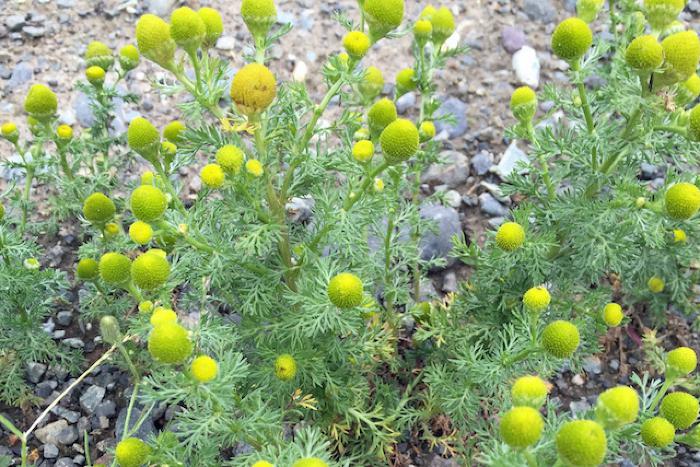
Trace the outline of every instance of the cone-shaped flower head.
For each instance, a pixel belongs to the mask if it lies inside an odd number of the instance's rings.
[[[175,311],[169,308],[159,306],[154,309],[150,319],[150,324],[156,327],[164,323],[177,323],[177,315]]]
[[[131,240],[140,245],[144,245],[148,244],[151,240],[153,236],[153,230],[150,224],[139,220],[131,224],[129,228],[129,236]]]
[[[522,300],[525,307],[529,312],[539,313],[547,309],[551,301],[551,297],[546,287],[538,286],[539,287],[534,287],[525,292]]]
[[[264,168],[262,163],[258,160],[254,159],[249,159],[245,164],[246,172],[256,178],[262,176],[264,172]]]
[[[594,21],[604,4],[604,0],[577,0],[577,16],[586,22],[590,23]]]
[[[641,427],[641,436],[643,441],[647,446],[655,448],[664,448],[673,442],[675,437],[675,427],[667,419],[660,417],[655,417],[645,421]]]
[[[366,100],[372,100],[378,96],[382,92],[385,82],[382,72],[377,68],[373,66],[369,66],[365,71],[363,78],[358,87],[361,94]]]
[[[130,280],[131,268],[131,261],[129,258],[122,254],[114,252],[110,252],[103,255],[99,262],[99,273],[102,280],[106,283],[113,285],[124,285]]]
[[[287,354],[282,354],[277,357],[275,361],[274,367],[275,371],[275,376],[279,379],[283,381],[288,381],[292,380],[295,376],[297,371],[297,365],[295,359],[291,355]]]
[[[589,27],[586,22],[578,18],[569,18],[560,23],[553,32],[552,36],[551,45],[553,50],[558,57],[566,61],[572,62],[581,58],[588,50],[592,44],[593,36]]]
[[[429,20],[425,19],[420,19],[415,22],[413,30],[414,36],[416,40],[419,44],[423,44],[430,40],[432,36],[433,29],[433,25]]]
[[[374,154],[374,145],[371,141],[367,140],[362,140],[357,142],[353,146],[352,151],[352,155],[355,160],[361,163],[365,163],[369,162],[372,158]]]
[[[405,119],[397,119],[388,125],[382,132],[380,138],[380,142],[385,161],[392,165],[398,164],[404,162],[412,157],[418,151],[420,140],[418,129],[412,121]]]
[[[169,67],[173,60],[176,47],[175,42],[171,39],[170,27],[164,20],[152,14],[145,14],[139,18],[136,27],[136,35],[138,48],[141,54],[148,59],[165,68]]]
[[[76,274],[79,279],[87,281],[91,281],[96,279],[99,275],[99,265],[97,261],[91,258],[83,258],[77,263],[76,270]]]
[[[356,59],[360,59],[365,56],[371,45],[369,37],[361,31],[351,31],[346,34],[343,39],[343,45],[347,53],[352,57]]]
[[[88,82],[99,89],[103,85],[105,77],[105,70],[98,66],[91,66],[85,70],[85,76]]]
[[[156,156],[160,147],[160,135],[157,129],[147,119],[140,117],[135,117],[130,123],[127,132],[127,138],[129,147],[134,151],[148,160],[153,160]]]
[[[204,185],[212,189],[217,189],[222,187],[224,183],[225,179],[225,174],[223,168],[218,164],[207,164],[201,169],[200,173],[200,177]]]
[[[140,60],[140,55],[138,49],[133,45],[129,44],[121,48],[119,52],[119,57],[120,65],[124,71],[128,71],[136,68]]]
[[[192,361],[190,369],[191,374],[195,380],[201,383],[207,383],[214,379],[218,373],[218,365],[216,361],[210,357],[205,355],[202,355],[197,357]]]
[[[116,211],[116,208],[114,202],[102,193],[96,192],[86,198],[83,205],[83,216],[90,222],[96,224],[103,224],[112,219]]]
[[[88,67],[97,66],[107,71],[114,63],[114,58],[111,49],[103,43],[98,41],[92,41],[87,47],[85,54],[86,63]]]
[[[605,323],[610,327],[614,327],[618,326],[621,322],[624,316],[622,308],[619,304],[615,303],[609,303],[604,307],[603,314],[603,318]]]
[[[692,75],[683,83],[683,89],[687,92],[690,97],[690,100],[694,100],[696,98],[700,96],[700,77],[697,73]]]
[[[673,232],[674,243],[678,243],[683,244],[687,242],[687,235],[685,231],[681,229],[674,229]]]
[[[661,278],[657,276],[652,276],[647,282],[648,289],[653,293],[657,294],[663,292],[665,285],[665,281]]]
[[[607,390],[599,395],[595,411],[597,420],[607,428],[615,429],[634,422],[637,418],[639,413],[639,398],[637,392],[629,386],[618,386]]]
[[[396,77],[397,94],[402,95],[417,88],[417,83],[415,80],[415,72],[413,68],[405,68],[398,73]]]
[[[45,121],[51,118],[56,114],[58,102],[56,94],[46,86],[41,84],[34,84],[31,87],[24,101],[24,110],[33,118],[40,121]]]
[[[538,409],[545,403],[548,391],[546,384],[542,379],[536,376],[523,376],[516,380],[511,389],[511,397],[514,406],[527,406]]]
[[[686,376],[693,372],[697,366],[697,356],[695,351],[688,347],[679,347],[667,353],[665,363],[666,369],[665,371],[667,379],[673,379]]]
[[[162,363],[171,364],[181,363],[191,355],[193,348],[186,329],[175,322],[166,322],[155,326],[150,335],[148,341],[148,348],[149,352],[154,359]]]
[[[369,109],[367,117],[371,135],[378,136],[391,123],[395,121],[398,117],[397,109],[393,101],[384,97],[378,101]]]
[[[534,444],[540,439],[544,425],[544,421],[538,410],[528,406],[521,406],[519,407],[514,407],[503,415],[500,422],[500,435],[504,442],[511,447],[517,449],[521,449]]]
[[[633,40],[627,48],[625,58],[628,65],[632,68],[639,71],[648,72],[652,71],[658,68],[662,65],[664,57],[663,47],[658,41],[656,37],[652,35],[644,35]]]
[[[436,134],[436,129],[435,124],[431,121],[425,121],[421,123],[419,128],[420,140],[421,142],[425,142],[430,140],[434,138]]]
[[[250,467],[274,467],[274,465],[264,460],[261,460],[256,462]]]
[[[365,17],[369,25],[370,35],[372,42],[376,42],[387,35],[391,31],[399,27],[403,19],[404,13],[404,0],[364,0],[363,9]]]
[[[277,18],[277,11],[273,0],[243,0],[241,10],[241,15],[251,34],[257,38],[264,38],[268,33],[270,28]]]
[[[64,124],[63,125],[59,125],[56,130],[56,134],[60,140],[66,141],[72,139],[73,135],[73,130],[71,126]]]
[[[16,124],[13,122],[4,122],[0,127],[0,135],[7,140],[13,143],[17,142],[19,137],[19,133]]]
[[[691,141],[700,142],[700,103],[691,110],[689,118],[688,129],[688,137]]]
[[[662,31],[668,28],[671,24],[675,22],[685,6],[686,0],[644,0],[644,7],[646,11],[647,20],[654,30],[658,31]]]
[[[514,116],[518,121],[527,123],[533,119],[537,111],[537,97],[535,92],[528,86],[524,86],[516,89],[511,96],[510,105],[511,110]]]
[[[671,35],[665,38],[662,42],[662,46],[665,58],[665,69],[663,73],[657,76],[660,85],[669,85],[684,81],[689,78],[696,72],[700,58],[700,39],[695,31],[682,31]]]
[[[328,464],[320,458],[312,457],[307,458],[299,459],[291,467],[328,467]]]
[[[157,252],[150,250],[136,257],[131,266],[131,277],[135,284],[140,288],[148,291],[157,289],[164,285],[168,278],[170,273],[170,265],[165,257]]]
[[[665,396],[660,405],[660,415],[669,421],[677,429],[683,430],[689,428],[697,419],[700,408],[697,398],[685,392],[675,392]]]
[[[332,278],[329,282],[327,289],[328,297],[332,304],[342,309],[347,309],[357,307],[362,303],[363,297],[363,284],[360,278],[351,273],[340,273]]]
[[[605,432],[602,426],[593,421],[587,420],[574,420],[563,424],[556,436],[556,446],[559,456],[567,465],[579,467],[593,467],[602,464],[604,460],[607,448],[607,440]]]
[[[150,447],[140,439],[133,437],[129,437],[118,443],[115,449],[115,456],[117,464],[121,467],[140,467],[146,463],[150,454]]]
[[[437,44],[443,44],[455,31],[455,20],[453,15],[449,9],[443,6],[435,11],[430,20],[432,25],[432,39]]]
[[[665,204],[667,213],[674,219],[683,220],[693,217],[700,209],[700,188],[691,183],[683,182],[674,184],[667,192],[665,198]]]
[[[217,164],[218,164],[228,173],[236,174],[240,172],[244,162],[244,152],[239,148],[232,145],[225,145],[218,149],[215,156]]]
[[[164,193],[156,187],[151,185],[141,185],[132,192],[130,200],[130,205],[133,215],[139,220],[146,222],[152,222],[162,217],[167,207],[167,199]]]
[[[187,7],[181,7],[174,10],[171,15],[171,19],[170,34],[175,43],[184,49],[190,51],[194,51],[200,46],[204,39],[206,34],[206,26],[200,15],[193,10]]]
[[[511,252],[519,248],[524,244],[525,238],[525,232],[523,228],[520,224],[513,222],[507,222],[502,224],[497,231],[495,239],[497,246],[504,251]]]
[[[580,342],[580,337],[578,329],[575,325],[567,321],[559,320],[551,323],[544,328],[542,335],[542,346],[546,352],[555,357],[560,358],[569,358],[575,351],[578,347]]]
[[[260,113],[266,109],[272,102],[276,95],[276,88],[277,84],[274,75],[266,66],[256,63],[247,64],[237,72],[233,79],[230,91],[230,95],[240,112],[248,116]]]
[[[165,126],[163,130],[163,137],[168,141],[176,144],[181,141],[181,134],[186,128],[185,124],[178,120],[174,120]]]
[[[202,20],[205,26],[205,35],[203,43],[203,46],[208,48],[214,46],[222,34],[223,32],[223,21],[220,12],[214,8],[205,7],[198,9],[197,13]]]

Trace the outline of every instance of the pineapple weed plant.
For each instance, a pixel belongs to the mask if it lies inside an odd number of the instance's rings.
[[[419,238],[432,226],[419,216],[419,174],[439,157],[433,116],[439,105],[431,77],[448,59],[466,50],[443,46],[456,27],[449,9],[428,7],[406,27],[403,0],[360,0],[360,18],[336,17],[346,29],[344,52],[331,56],[323,71],[327,93],[315,104],[301,83],[279,83],[267,66],[267,50],[291,28],[274,26],[277,11],[272,0],[243,0],[241,15],[253,38],[253,51],[228,87],[225,64],[209,52],[224,28],[220,14],[211,8],[174,10],[169,23],[153,15],[143,15],[136,25],[136,45],[122,48],[117,61],[107,46],[95,41],[87,48],[84,91],[91,97],[96,118],[93,127],[79,136],[56,122],[57,98],[46,86],[34,85],[24,101],[32,137],[22,138],[13,122],[2,125],[2,137],[15,147],[20,162],[4,163],[25,173],[25,188],[12,187],[3,198],[12,208],[0,227],[2,288],[2,400],[16,404],[31,401],[23,381],[23,361],[41,361],[75,370],[81,361],[39,329],[44,318],[63,301],[67,281],[62,272],[39,266],[39,248],[28,239],[54,231],[59,223],[80,217],[85,233],[74,276],[83,283],[79,303],[84,320],[98,320],[106,351],[59,395],[25,432],[1,416],[1,423],[22,443],[22,465],[28,465],[28,440],[53,407],[104,361],[118,362],[132,377],[127,419],[138,403],[142,415],[117,436],[114,465],[233,465],[317,467],[331,465],[381,465],[398,455],[394,447],[410,432],[471,464],[593,466],[628,458],[637,463],[659,464],[673,457],[677,442],[700,448],[697,399],[692,395],[696,354],[683,346],[652,359],[664,377],[632,375],[631,386],[616,386],[600,394],[595,407],[586,413],[566,414],[549,398],[547,379],[566,364],[578,370],[583,357],[599,351],[598,339],[634,310],[661,326],[669,303],[690,312],[697,275],[700,193],[694,178],[700,137],[700,106],[691,107],[700,92],[698,36],[676,20],[685,1],[610,2],[610,40],[596,39],[590,27],[601,11],[603,0],[579,0],[577,17],[564,20],[551,35],[553,52],[568,63],[572,87],[547,87],[540,97],[566,116],[566,125],[535,121],[538,97],[530,88],[518,88],[510,104],[518,123],[509,134],[530,144],[533,161],[508,179],[502,190],[524,200],[483,247],[455,238],[457,257],[474,270],[458,293],[436,302],[421,302],[421,277],[440,261],[420,259]],[[125,136],[110,127],[114,99],[137,100],[115,86],[144,57],[167,71],[172,79],[159,85],[163,93],[190,95],[179,107],[186,124],[175,120],[160,131],[144,118],[133,119]],[[385,81],[379,69],[362,62],[367,51],[403,34],[411,35],[414,66],[398,73],[393,98],[380,98]],[[30,221],[32,181],[36,178],[63,196],[49,196],[52,217],[42,223]],[[162,404],[179,408],[163,431],[145,440],[133,436],[150,411]],[[193,203],[184,204],[175,174],[185,166],[197,166],[203,185]],[[672,158],[663,188],[638,181],[640,162],[663,163]],[[420,112],[413,121],[397,117],[395,99],[414,89],[420,96]],[[301,223],[287,214],[290,199],[312,197],[314,219]],[[123,196],[118,174],[137,161],[151,165]],[[607,84],[592,92],[582,82],[594,73],[604,76]],[[412,336],[402,332],[402,319],[411,314],[418,324]],[[231,450],[242,442],[253,449],[232,458]],[[232,106],[218,105],[227,92]]]

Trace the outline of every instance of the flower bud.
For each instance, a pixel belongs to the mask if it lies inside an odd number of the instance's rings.
[[[653,276],[648,280],[647,284],[648,288],[652,293],[657,294],[663,292],[665,285],[665,281],[661,278],[657,276]]]
[[[358,84],[358,89],[363,98],[368,101],[375,99],[382,91],[385,83],[384,78],[380,70],[374,66],[370,66],[365,71],[362,81]]]
[[[96,279],[99,275],[99,267],[98,262],[91,258],[83,258],[77,263],[76,270],[76,276],[80,279],[86,281],[92,281]]]
[[[374,154],[374,146],[372,142],[368,140],[357,141],[353,146],[352,151],[352,156],[357,162],[364,163],[370,162]]]
[[[57,111],[58,100],[55,94],[52,90],[45,86],[40,84],[34,84],[31,87],[24,101],[24,109],[30,116],[39,121],[46,121],[54,117]]]
[[[603,314],[603,319],[606,324],[610,327],[614,327],[618,326],[621,322],[624,316],[622,309],[620,305],[616,303],[609,303],[604,307]]]
[[[537,376],[524,376],[517,379],[513,385],[511,391],[511,398],[514,406],[526,406],[538,409],[545,403],[548,391],[545,382]]]
[[[676,429],[683,430],[689,428],[697,419],[700,408],[697,398],[685,392],[675,392],[669,394],[664,397],[661,403],[659,412],[661,416],[668,420]]]
[[[618,386],[607,390],[599,395],[595,411],[597,420],[605,427],[611,429],[616,429],[634,422],[637,418],[639,413],[639,398],[637,392],[629,386]]]
[[[159,17],[152,14],[145,14],[139,18],[136,27],[136,35],[138,48],[141,54],[145,57],[164,68],[170,68],[173,62],[176,45],[171,37],[169,25]]]
[[[688,138],[692,141],[696,142],[700,142],[700,103],[691,110],[689,117],[688,126]]]
[[[243,0],[241,8],[241,15],[252,36],[258,39],[266,38],[270,28],[277,18],[277,11],[273,0]]]
[[[148,244],[151,240],[153,236],[153,231],[152,227],[148,223],[141,221],[136,221],[130,225],[129,230],[129,236],[131,240],[140,245],[144,245]]]
[[[646,17],[653,30],[661,32],[668,28],[678,17],[685,7],[686,0],[644,0],[644,7],[646,11]]]
[[[103,224],[112,219],[115,214],[116,210],[114,202],[102,193],[97,192],[92,194],[85,199],[83,206],[83,216],[90,222],[94,224]]]
[[[551,298],[550,294],[546,288],[542,286],[534,287],[525,292],[522,301],[527,311],[538,314],[546,310],[550,304]]]
[[[115,456],[117,463],[120,467],[140,467],[146,463],[150,454],[150,447],[140,439],[132,437],[130,437],[118,443],[115,449]]]
[[[174,120],[165,126],[163,130],[163,137],[169,142],[177,144],[181,142],[181,136],[182,132],[187,128],[182,122],[178,120]]]
[[[114,58],[111,49],[103,43],[98,41],[92,41],[87,47],[85,54],[85,58],[87,67],[97,66],[107,71],[114,63]]]
[[[367,118],[371,134],[375,137],[379,136],[387,126],[398,118],[398,114],[394,101],[384,98],[376,102],[368,111]]]
[[[245,66],[238,71],[233,79],[230,91],[230,95],[238,110],[244,115],[249,116],[261,113],[272,103],[276,95],[276,88],[277,84],[274,76],[270,70],[263,65],[256,63],[245,65]]]
[[[370,36],[372,43],[375,43],[390,32],[399,27],[403,19],[404,13],[404,0],[364,0],[362,7],[364,14],[369,26]]]
[[[431,40],[433,28],[432,23],[428,20],[424,19],[420,19],[414,23],[413,31],[415,39],[418,44],[423,45]]]
[[[432,24],[432,39],[438,47],[442,45],[455,31],[455,19],[451,12],[448,8],[443,6],[435,11],[430,20]]]
[[[697,356],[694,350],[688,347],[679,347],[669,352],[666,356],[665,368],[665,375],[667,379],[674,379],[687,376],[695,370],[697,366]]]
[[[365,56],[371,45],[369,37],[361,31],[351,31],[346,34],[343,39],[343,45],[347,53],[354,59],[358,60]]]
[[[154,160],[156,157],[160,148],[160,135],[157,129],[147,120],[141,117],[136,117],[130,122],[127,133],[128,144],[131,149],[143,157],[148,160]]]
[[[598,14],[602,8],[604,4],[604,0],[578,0],[576,6],[577,12],[577,16],[587,23],[592,23],[596,18]]]
[[[113,345],[121,341],[121,334],[119,324],[116,318],[110,315],[106,315],[101,318],[99,323],[100,329],[100,333],[104,342],[108,344]]]
[[[13,122],[4,122],[0,128],[0,135],[7,140],[16,145],[19,137],[19,133],[16,124]]]
[[[432,121],[425,121],[420,124],[419,130],[420,139],[421,143],[429,141],[435,137],[436,133],[436,127]]]
[[[501,437],[506,444],[515,449],[522,449],[534,444],[540,439],[544,426],[544,421],[541,415],[536,409],[526,406],[512,408],[502,416],[500,423],[500,431]]]
[[[586,53],[592,44],[593,36],[589,26],[582,20],[578,18],[569,18],[560,23],[553,32],[551,41],[551,45],[554,52],[558,57],[566,61],[571,62],[578,60]]]
[[[401,96],[402,95],[414,90],[417,86],[417,82],[415,80],[415,72],[413,68],[405,68],[398,73],[396,77],[396,83],[397,95]]]
[[[522,123],[527,123],[532,121],[537,111],[537,97],[534,91],[529,86],[524,86],[516,89],[511,96],[510,105],[511,110],[515,118]]]
[[[264,171],[264,168],[261,162],[255,159],[249,159],[245,164],[245,168],[247,173],[257,178],[263,175]]]
[[[221,15],[218,10],[207,7],[203,7],[198,10],[197,13],[204,23],[206,32],[202,46],[209,49],[214,46],[223,33],[223,21]]]
[[[129,44],[121,48],[119,52],[119,60],[121,68],[125,71],[129,71],[137,67],[140,59],[139,50],[133,45]]]
[[[64,125],[59,125],[56,130],[56,134],[58,138],[64,142],[66,142],[72,139],[73,135],[73,130],[71,126],[63,124]]]
[[[202,18],[193,10],[187,7],[181,7],[174,10],[171,15],[170,35],[177,45],[192,54],[202,43],[206,34],[206,26]]]
[[[92,66],[86,69],[85,74],[87,81],[95,87],[97,88],[101,88],[104,82],[105,78],[105,70],[98,66]]]

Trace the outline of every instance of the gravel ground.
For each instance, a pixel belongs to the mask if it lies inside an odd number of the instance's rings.
[[[450,235],[463,231],[474,240],[503,221],[513,201],[500,195],[498,185],[501,179],[525,153],[514,143],[503,139],[504,129],[513,123],[507,106],[512,89],[524,83],[538,88],[547,81],[565,81],[565,64],[552,56],[547,40],[556,22],[571,14],[576,0],[445,0],[457,18],[459,40],[471,46],[470,54],[451,61],[437,79],[444,112],[454,113],[456,124],[439,128],[447,164],[431,168],[423,176],[424,192],[444,191],[445,207],[424,207],[424,216],[440,219],[440,234],[424,238],[425,248],[448,254]],[[92,40],[101,40],[116,49],[134,41],[134,25],[139,15],[149,10],[166,17],[176,2],[169,0],[0,0],[0,121],[13,120],[23,124],[22,100],[31,83],[40,82],[50,85],[59,96],[61,121],[78,127],[89,125],[91,115],[85,98],[76,90],[75,83],[83,78],[85,46]],[[93,462],[110,462],[106,453],[114,443],[114,432],[120,431],[129,394],[128,376],[116,368],[104,365],[58,405],[32,441],[32,455],[38,465],[68,467],[85,465],[81,433],[90,432]],[[323,92],[320,71],[328,56],[339,51],[343,30],[331,17],[337,9],[356,16],[356,1],[277,0],[280,20],[293,23],[295,28],[273,52],[272,70],[283,80],[302,76],[316,96]],[[582,375],[564,371],[554,381],[554,394],[564,406],[578,411],[591,406],[600,390],[628,379],[630,374],[647,370],[639,339],[646,326],[640,319],[625,331],[607,336],[603,342],[608,352],[589,360]],[[161,124],[179,117],[173,98],[158,96],[149,82],[165,75],[150,63],[143,63],[126,78],[127,88],[143,96],[139,106],[121,108],[114,128],[124,131],[130,119],[140,114]],[[181,1],[190,7],[212,6],[222,11],[226,30],[215,51],[230,62],[233,69],[242,65],[249,37],[238,15],[241,0]],[[0,405],[0,410],[24,428],[71,380],[71,376],[40,364],[28,363],[27,374],[41,403],[20,411]],[[46,323],[45,330],[84,352],[93,362],[102,350],[94,341],[96,330],[78,320],[78,310],[60,310]],[[408,37],[375,47],[364,61],[380,67],[389,83],[405,62],[395,56],[410,57]],[[680,344],[698,347],[698,335],[690,331],[686,320],[675,316],[668,331],[660,331],[665,348]],[[432,275],[435,293],[456,291],[458,281],[469,272],[458,264]],[[77,248],[75,237],[64,233],[49,252],[49,262],[71,268],[63,253]],[[405,465],[449,466],[458,464],[429,452],[423,455],[407,456]],[[158,430],[173,413],[162,406],[144,423],[142,435]],[[17,455],[20,446],[3,432],[0,441],[0,455]],[[684,17],[700,28],[700,0],[690,0]],[[685,452],[673,465],[700,465],[699,454]],[[414,19],[427,2],[408,0],[406,17]],[[416,99],[411,93],[400,100],[401,112],[410,113]],[[660,176],[656,167],[645,167],[643,176],[652,181]],[[0,157],[8,157],[8,145],[0,145]],[[193,174],[192,185],[200,183]]]

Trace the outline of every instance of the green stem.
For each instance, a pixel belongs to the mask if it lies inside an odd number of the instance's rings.
[[[529,448],[525,448],[522,452],[525,457],[528,464],[528,467],[538,467],[538,463],[535,457]]]
[[[154,163],[153,166],[158,174],[161,178],[166,190],[171,196],[173,202],[176,208],[182,215],[187,216],[187,212],[174,187],[171,182],[169,177],[162,166],[158,163]]]
[[[611,20],[610,31],[613,35],[617,35],[617,16],[615,12],[615,0],[609,0],[610,22]]]
[[[580,98],[589,135],[595,135],[595,128],[591,110],[583,80],[580,80],[577,84],[578,93]],[[597,150],[594,145],[591,155],[591,166],[593,171],[596,171],[598,166]],[[580,72],[580,59],[579,59],[571,63],[572,72]]]
[[[26,167],[26,172],[24,190],[23,190],[21,206],[22,208],[22,215],[20,229],[20,234],[24,234],[28,218],[29,196],[30,198],[31,189],[35,173],[35,168],[33,164],[31,164]]]
[[[130,399],[125,418],[124,426],[122,435],[120,440],[124,440],[128,436],[129,428],[129,424],[134,405],[138,394],[139,388],[139,382],[137,381],[134,385]]]
[[[119,351],[124,358],[131,373],[137,383],[140,379],[140,375],[122,342],[119,342],[116,344]]]
[[[385,275],[384,279],[386,308],[389,312],[393,310],[393,298],[388,294],[389,285],[392,276],[391,271],[391,242],[392,236],[395,226],[394,213],[390,211],[387,222],[387,228],[384,242],[385,258]]]
[[[186,52],[189,57],[193,67],[195,74],[195,91],[200,94],[202,85],[201,78],[201,65],[198,57],[197,56],[196,48],[191,48],[186,49]]]
[[[389,167],[388,163],[384,162],[364,177],[366,178],[357,193],[351,192],[347,198],[344,204],[343,208],[346,212],[353,207],[355,203],[361,199],[372,183],[375,177]]]
[[[255,56],[255,61],[260,64],[264,64],[266,51],[265,46],[265,36],[255,36],[255,49],[256,47]]]
[[[654,398],[649,408],[649,412],[653,413],[664,396],[673,384],[674,380],[668,377]]]
[[[687,128],[678,126],[670,125],[659,125],[653,127],[654,131],[658,131],[669,132],[677,134],[684,137],[687,137]]]
[[[194,84],[187,78],[182,70],[178,70],[175,66],[168,68],[185,88],[201,105],[212,113],[216,117],[223,120],[226,116],[224,111],[218,105],[218,103],[211,103],[198,91],[196,85]]]
[[[129,282],[129,284],[124,287],[139,303],[143,300],[143,296],[133,283],[134,282]]]
[[[551,202],[555,197],[555,189],[551,178],[549,169],[548,164],[544,156],[544,154],[538,151],[538,161],[541,165],[543,180],[545,183],[548,195],[548,198]],[[536,136],[532,122],[530,121],[528,124],[528,133],[532,144],[537,146]]]
[[[420,299],[421,285],[420,256],[420,237],[421,239],[420,223],[416,222],[412,240],[418,253],[414,262],[412,270],[413,288],[414,301],[418,303]],[[417,164],[414,173],[414,183],[412,197],[412,203],[415,210],[419,213],[420,207],[420,202],[419,198],[420,188],[420,178],[421,172],[420,168]],[[423,113],[423,105],[421,105],[421,113]]]
[[[66,155],[64,150],[59,150],[59,160],[63,171],[66,176],[69,180],[73,180],[74,179],[74,175],[67,160]]]
[[[542,349],[538,346],[531,346],[509,358],[507,358],[502,361],[502,366],[507,367],[511,366],[514,364],[523,360],[529,356],[535,354],[540,353]]]

